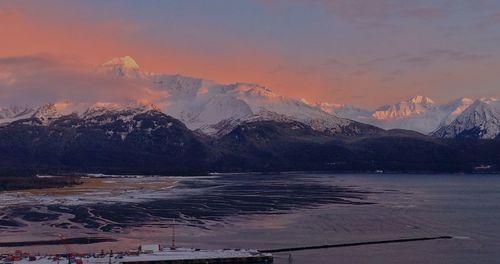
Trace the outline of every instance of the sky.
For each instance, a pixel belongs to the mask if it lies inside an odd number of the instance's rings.
[[[152,97],[156,95],[139,84],[117,84],[88,75],[83,69],[104,63],[114,57],[129,55],[134,58],[144,71],[170,73],[204,78],[224,83],[249,82],[267,86],[277,93],[314,102],[325,102],[349,104],[370,108],[407,99],[416,95],[426,95],[441,103],[460,97],[500,96],[500,1],[494,0],[274,0],[179,0],[103,1],[97,0],[75,1],[44,0],[34,1],[14,1],[0,0],[0,99],[27,101],[56,94],[67,96],[105,99],[130,93],[144,93]],[[12,85],[12,74],[23,84]]]

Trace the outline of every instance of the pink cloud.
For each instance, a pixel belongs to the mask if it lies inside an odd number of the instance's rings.
[[[36,56],[8,57],[0,57],[0,73],[4,73],[5,78],[0,78],[0,103],[5,104],[31,104],[35,105],[50,102],[66,100],[78,102],[92,102],[101,101],[117,103],[127,103],[133,101],[149,102],[154,103],[165,99],[165,93],[151,89],[150,84],[137,80],[132,80],[101,73],[91,68],[73,65],[64,61],[58,61],[56,58],[38,55]]]

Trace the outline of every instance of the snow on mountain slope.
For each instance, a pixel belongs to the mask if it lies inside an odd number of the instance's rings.
[[[438,105],[430,98],[423,96],[416,96],[406,101],[403,101],[393,105],[386,105],[375,110],[372,114],[372,116],[381,127],[388,129],[399,128],[412,130],[427,134],[435,130],[440,124],[445,113],[443,113]]]
[[[482,98],[475,101],[449,124],[442,127],[432,134],[435,136],[443,138],[465,138],[488,139],[492,139],[498,137],[500,134],[500,101],[495,98]]]
[[[474,100],[467,98],[460,98],[458,99],[453,101],[447,104],[440,106],[440,109],[447,115],[442,118],[442,123],[438,126],[441,127],[450,124],[454,120],[466,109],[474,102]]]
[[[29,118],[33,120],[37,120],[37,124],[42,125],[47,125],[61,117],[73,114],[80,115],[89,108],[89,103],[81,103],[66,101],[61,101],[59,102],[54,102],[45,104],[39,107]]]
[[[17,117],[18,116],[22,116],[27,114],[33,112],[33,109],[31,107],[27,106],[19,106],[15,105],[7,108],[0,108],[0,119],[13,118]]]
[[[151,110],[159,110],[157,106],[153,105],[137,103],[122,104],[98,102],[94,103],[77,103],[66,101],[60,102],[48,103],[41,106],[32,114],[23,118],[22,123],[30,125],[38,125],[47,126],[66,118],[67,122],[69,117],[76,119],[81,119],[85,124],[104,125],[120,120],[124,122],[130,121],[135,116]]]
[[[134,59],[129,56],[120,57],[114,58],[107,62],[101,65],[98,69],[99,72],[109,73],[118,77],[138,78],[141,74],[139,66]]]
[[[323,104],[319,105],[322,109],[341,117],[381,127],[385,129],[405,129],[417,131],[426,134],[433,132],[442,126],[450,123],[472,103],[472,99],[462,98],[443,105],[438,105],[430,98],[423,96],[416,96],[408,100],[391,105],[386,105],[376,109],[375,111],[371,111],[347,105]]]
[[[100,126],[115,123],[113,122],[120,121],[126,124],[131,122],[137,115],[145,113],[149,111],[159,111],[158,107],[154,105],[149,104],[143,104],[137,103],[125,105],[121,105],[112,103],[103,103],[99,102],[92,105],[86,111],[79,115],[84,121],[84,125],[98,125]],[[131,126],[129,129],[130,130],[134,129]]]
[[[35,112],[32,117],[42,120],[47,121],[60,117],[66,114],[70,114],[72,112],[67,112],[69,104],[71,103],[65,101],[65,102],[50,103],[43,105],[39,108]]]
[[[377,120],[385,121],[408,117],[422,114],[430,110],[436,109],[437,107],[433,100],[427,97],[421,96],[416,96],[406,101],[403,101],[393,105],[389,105],[383,106],[375,110],[372,115]]]
[[[472,103],[472,100],[467,98],[461,98],[443,105],[438,105],[430,98],[421,96],[417,96],[407,101],[401,102],[395,105],[378,109],[373,113],[373,117],[379,122],[378,125],[386,129],[399,128],[417,131],[426,134],[436,131],[440,127],[450,123]]]
[[[154,83],[159,83],[162,89],[167,90],[169,97],[161,109],[167,114],[179,119],[183,122],[191,129],[195,130],[208,125],[215,124],[223,120],[244,118],[253,114],[251,107],[243,100],[238,97],[230,87],[222,85],[209,81],[176,75],[172,76],[167,75],[153,76]]]
[[[270,117],[284,116],[288,119],[305,123],[318,130],[336,133],[353,122],[352,120],[377,126],[387,129],[399,128],[413,130],[427,134],[434,131],[443,125],[448,124],[466,108],[471,103],[469,99],[461,99],[442,106],[438,105],[430,98],[423,96],[416,96],[406,101],[381,107],[372,112],[367,110],[348,105],[322,104],[313,105],[301,100],[289,98],[275,94],[268,88],[254,84],[243,83],[229,84],[219,84],[212,81],[178,75],[170,75],[141,72],[136,62],[130,57],[114,58],[102,66],[109,73],[119,76],[130,78],[140,78],[148,81],[153,88],[166,91],[169,95],[165,102],[159,102],[164,112],[184,122],[190,129],[195,130],[199,129],[209,134],[220,134],[219,127],[224,131],[238,123],[257,118],[273,119]],[[270,111],[277,115],[269,115]]]
[[[216,127],[220,126],[219,122],[227,121],[226,123],[242,122],[249,119],[257,117],[263,113],[273,112],[279,115],[283,115],[293,120],[305,123],[318,130],[334,132],[339,131],[341,127],[351,124],[353,122],[327,113],[300,100],[277,95],[267,88],[259,85],[246,83],[224,84],[219,84],[213,81],[177,75],[172,75],[148,73],[142,73],[139,78],[147,78],[156,89],[161,89],[169,93],[169,97],[166,102],[158,102],[165,113],[181,120],[192,130],[200,129],[205,132],[213,134]]]
[[[123,104],[97,102],[93,104],[85,104],[81,103],[77,104],[65,101],[66,102],[50,103],[39,107],[37,111],[27,119],[19,120],[16,124],[39,126],[85,128],[97,128],[106,130],[106,135],[111,136],[118,135],[124,141],[129,134],[135,131],[142,131],[148,134],[157,129],[164,128],[169,128],[176,122],[178,127],[185,127],[178,121],[165,115],[156,105],[150,104],[135,103]],[[166,122],[165,119],[172,120],[171,122]]]
[[[16,105],[12,106],[3,108],[0,108],[0,124],[7,124],[14,121],[21,119],[29,118],[33,113],[35,111],[32,107],[28,106],[23,106]]]
[[[215,124],[211,124],[203,126],[199,130],[208,135],[216,136],[217,137],[221,137],[229,133],[240,124],[261,121],[274,121],[282,123],[287,123],[295,121],[284,115],[262,109],[258,113],[254,115],[250,115],[238,118],[231,118],[225,119]]]
[[[165,112],[179,118],[184,122],[192,129],[196,129],[205,128],[225,120],[246,120],[258,118],[262,118],[270,120],[278,116],[285,116],[290,119],[308,124],[314,128],[322,131],[329,130],[333,131],[340,126],[347,125],[350,121],[338,118],[310,106],[299,100],[291,99],[277,95],[267,88],[255,84],[237,83],[239,84],[223,85],[201,86],[199,91],[191,96],[188,103],[180,101],[172,102],[170,106],[165,109]],[[177,109],[181,114],[176,116],[170,109]]]
[[[39,107],[6,110],[0,108],[0,123],[6,123],[25,118],[37,119],[37,125],[47,125],[59,118],[72,114],[80,118],[92,118],[92,114],[115,113],[141,113],[144,106],[154,102],[157,106],[152,107],[180,120],[191,130],[199,130],[210,135],[220,135],[227,133],[229,129],[242,123],[254,120],[273,120],[281,122],[298,121],[306,124],[317,130],[335,133],[351,131],[347,133],[361,133],[363,129],[367,130],[374,129],[356,122],[373,125],[387,129],[398,128],[413,130],[427,134],[451,123],[466,109],[472,104],[472,100],[464,98],[442,105],[436,104],[432,99],[422,96],[416,96],[406,101],[384,106],[372,111],[353,106],[324,103],[318,104],[311,104],[303,100],[285,97],[274,93],[268,88],[255,84],[246,83],[220,84],[210,80],[183,76],[143,72],[133,58],[126,56],[108,61],[97,68],[97,73],[120,77],[122,81],[138,82],[149,90],[161,92],[161,96],[157,96],[151,102],[148,98],[147,103],[122,103],[74,102],[64,101],[46,104]]]
[[[271,119],[269,113],[274,113],[285,116],[290,119],[308,124],[314,129],[322,131],[329,130],[334,130],[342,126],[348,125],[351,121],[339,118],[311,106],[300,100],[287,98],[276,94],[267,88],[252,84],[235,84],[230,86],[233,94],[239,99],[245,102],[251,109],[253,114],[258,116],[266,112],[266,118]]]
[[[317,103],[315,106],[328,113],[330,113],[340,117],[349,119],[354,120],[360,122],[372,124],[376,124],[378,122],[374,122],[371,111],[351,105],[336,104],[328,103]]]

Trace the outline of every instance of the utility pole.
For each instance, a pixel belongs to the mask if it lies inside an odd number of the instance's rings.
[[[113,250],[110,250],[109,258],[109,262],[107,263],[111,264],[112,262]]]
[[[171,249],[175,249],[176,248],[175,243],[175,219],[172,219],[172,242]]]

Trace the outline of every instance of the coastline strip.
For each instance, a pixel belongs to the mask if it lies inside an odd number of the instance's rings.
[[[98,237],[79,237],[75,238],[70,238],[54,240],[27,241],[9,242],[0,242],[0,247],[21,247],[25,246],[46,245],[50,245],[73,244],[92,244],[106,242],[116,242],[117,240],[112,238]]]

